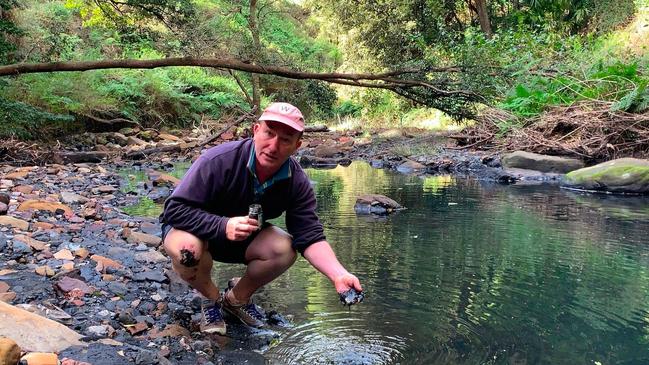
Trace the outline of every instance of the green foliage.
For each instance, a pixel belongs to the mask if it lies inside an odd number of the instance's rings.
[[[617,110],[642,111],[638,107],[646,106],[646,89],[647,81],[638,73],[637,64],[625,64],[618,62],[608,65],[599,62],[583,79],[565,74],[551,77],[543,76],[536,76],[524,84],[518,84],[501,104],[502,107],[521,117],[529,117],[537,115],[550,106],[557,105],[569,105],[580,100],[592,100],[619,101],[613,108]]]
[[[22,30],[18,27],[16,25],[12,19],[9,12],[16,7],[19,3],[15,0],[0,0],[0,64],[8,63],[13,60],[13,52],[17,49],[12,39],[22,34]]]
[[[350,100],[343,100],[339,105],[335,107],[334,112],[336,115],[342,118],[347,117],[360,117],[363,106]]]
[[[310,106],[312,111],[312,116],[319,119],[324,119],[331,118],[334,114],[334,106],[337,99],[337,95],[335,89],[328,84],[324,82],[316,80],[307,80],[305,83],[306,99],[310,102]]]
[[[623,111],[635,113],[642,113],[649,110],[649,89],[647,88],[648,82],[645,80],[643,80],[630,92],[624,96],[616,103],[612,106],[612,110],[617,111]]]
[[[73,122],[74,118],[68,115],[62,115],[49,113],[24,103],[11,101],[4,98],[0,97],[0,138],[8,138],[13,136],[24,139],[37,138],[42,138],[64,134],[74,129]]]

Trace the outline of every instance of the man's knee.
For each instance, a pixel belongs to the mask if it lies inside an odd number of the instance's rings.
[[[179,230],[173,229],[165,236],[163,244],[165,250],[175,264],[181,264],[184,266],[191,267],[195,266],[201,258],[203,252],[206,246],[199,238],[187,232]]]

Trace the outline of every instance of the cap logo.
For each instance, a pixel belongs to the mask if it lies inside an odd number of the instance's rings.
[[[290,113],[291,110],[290,106],[286,105],[281,105],[279,109],[280,112],[284,114],[286,114]]]

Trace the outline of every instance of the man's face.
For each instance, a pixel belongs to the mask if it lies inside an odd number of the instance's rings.
[[[270,121],[261,121],[253,126],[255,153],[258,166],[273,173],[280,168],[285,161],[301,146],[300,133],[286,125],[278,122]]]

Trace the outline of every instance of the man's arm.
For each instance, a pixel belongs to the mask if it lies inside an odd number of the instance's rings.
[[[353,288],[360,292],[362,288],[358,278],[349,272],[341,265],[331,247],[327,241],[319,241],[307,247],[303,254],[310,264],[328,278],[333,284],[337,292],[341,293]]]
[[[229,218],[219,216],[207,211],[204,207],[215,199],[216,192],[221,189],[222,183],[216,175],[219,166],[212,166],[212,162],[201,156],[192,165],[178,186],[167,200],[162,215],[162,220],[173,227],[193,234],[202,240],[223,239],[226,235],[226,226]]]

